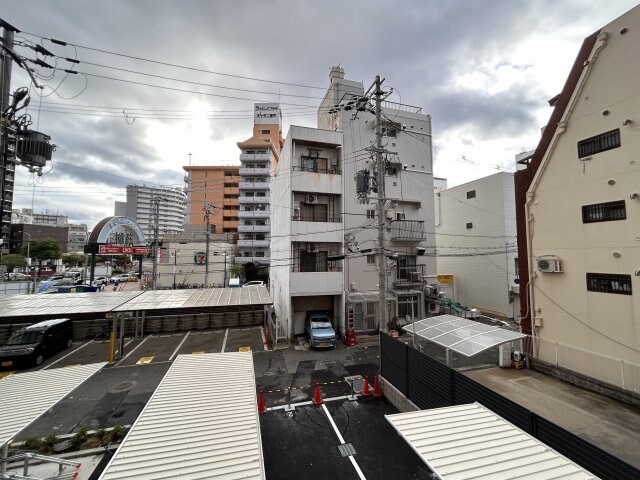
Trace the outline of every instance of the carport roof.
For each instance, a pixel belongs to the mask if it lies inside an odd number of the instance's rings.
[[[411,334],[425,339],[469,357],[495,346],[517,340],[527,336],[521,333],[499,327],[489,325],[451,315],[441,315],[417,321],[402,328]]]
[[[142,292],[99,292],[89,293],[49,294],[17,295],[0,296],[0,318],[34,316],[55,316],[99,312],[110,312],[120,305],[142,294]]]
[[[478,403],[389,415],[385,416],[390,423],[436,475],[441,480],[455,480],[489,478],[493,480],[510,479],[597,479],[594,475]]]
[[[252,353],[230,352],[199,355],[179,355],[158,387],[119,448],[101,475],[100,480],[195,479],[265,479],[260,429],[257,408]]]
[[[114,309],[114,311],[130,311],[143,310],[148,311],[170,309],[181,309],[205,307],[252,306],[268,305],[272,303],[269,293],[265,287],[248,287],[244,288],[220,288],[208,289],[166,290],[147,291]]]
[[[10,375],[0,381],[0,442],[1,446],[14,437],[82,383],[103,367],[106,363],[98,363],[48,370],[42,370]]]

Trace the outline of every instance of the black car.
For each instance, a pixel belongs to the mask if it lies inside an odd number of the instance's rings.
[[[59,351],[72,346],[72,323],[70,319],[53,319],[34,324],[17,331],[12,335],[4,346],[0,347],[0,365],[2,369],[26,368],[39,365],[47,358]]]

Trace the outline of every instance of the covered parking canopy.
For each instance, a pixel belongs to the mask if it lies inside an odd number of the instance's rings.
[[[489,325],[451,315],[441,315],[418,321],[404,327],[403,330],[418,337],[420,337],[468,357],[475,355],[490,348],[526,337],[524,334],[499,327]]]
[[[101,475],[100,480],[160,480],[167,479],[202,480],[215,478],[261,480],[265,478],[260,429],[257,409],[253,361],[251,353],[232,352],[200,355],[179,355],[170,368],[125,439]]]
[[[49,370],[42,370],[12,375],[0,380],[0,446],[4,445],[76,388],[103,367],[106,363],[96,363]]]
[[[396,414],[384,416],[440,480],[454,480],[479,479],[494,480],[510,479],[527,480],[560,479],[582,480],[598,478],[551,448],[529,435],[478,403]]]

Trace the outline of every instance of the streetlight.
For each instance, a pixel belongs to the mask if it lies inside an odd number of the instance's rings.
[[[173,288],[175,291],[176,287],[176,272],[177,262],[177,258],[180,253],[180,250],[175,249],[173,255],[174,259],[173,272]]]

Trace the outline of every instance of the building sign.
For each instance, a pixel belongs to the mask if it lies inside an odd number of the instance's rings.
[[[131,218],[124,216],[108,217],[99,222],[94,229],[88,243],[106,244],[129,247],[146,245],[145,235],[139,225]]]
[[[196,252],[194,255],[194,264],[197,265],[204,265],[206,262],[206,253],[204,252]]]
[[[147,247],[123,246],[115,245],[100,245],[98,254],[120,254],[141,255],[145,255],[149,253],[149,248]]]
[[[445,285],[453,285],[454,281],[454,276],[452,275],[438,275],[437,278],[438,284]]]
[[[255,103],[254,106],[254,124],[274,124],[281,125],[281,114],[280,107],[278,103]]]

